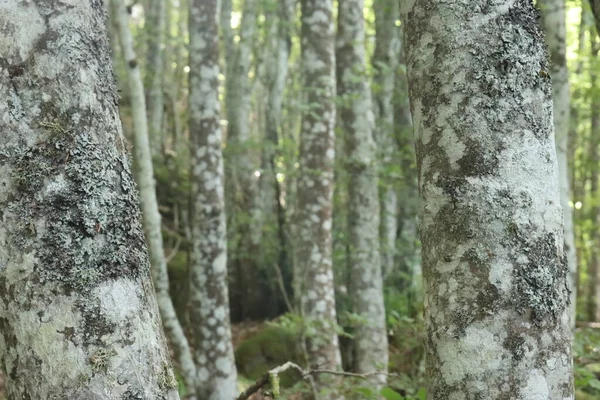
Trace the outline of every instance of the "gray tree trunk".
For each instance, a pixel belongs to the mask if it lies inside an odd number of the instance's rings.
[[[594,224],[591,234],[592,245],[589,250],[588,273],[587,316],[589,321],[600,321],[600,253],[597,244],[600,239],[600,234],[597,229],[598,224],[600,221],[600,204],[598,204],[598,194],[599,177],[598,170],[600,167],[600,96],[598,92],[599,77],[597,72],[599,45],[599,39],[590,28],[591,59],[590,80],[591,88],[590,93],[591,99],[590,114],[590,136],[587,145],[588,149],[589,181],[589,198],[592,199],[588,217]]]
[[[340,114],[346,145],[346,158],[345,167],[349,178],[348,209],[350,286],[353,312],[359,315],[362,320],[354,330],[355,357],[355,367],[359,374],[379,370],[387,372],[388,352],[387,335],[380,256],[379,229],[379,204],[377,164],[376,160],[377,148],[373,133],[374,123],[371,94],[365,69],[365,39],[363,9],[364,0],[340,0],[338,11],[338,28],[336,58],[338,87],[338,97],[341,103]],[[379,389],[386,384],[386,374],[372,376],[372,384]]]
[[[68,8],[53,2],[25,2],[10,0],[0,2],[0,93],[4,101],[0,102],[0,165],[0,206],[2,210],[0,258],[0,364],[5,372],[8,399],[121,399],[146,398],[178,399],[177,384],[173,374],[157,310],[134,185],[120,124],[102,1],[71,2]]]
[[[577,262],[572,208],[569,204],[571,200],[568,157],[569,145],[568,147],[570,112],[570,101],[569,72],[567,68],[566,51],[566,23],[565,0],[544,0],[537,3],[542,15],[542,24],[546,34],[545,38],[551,60],[549,72],[552,78],[553,96],[553,108],[556,150],[559,173],[560,190],[565,230],[565,251],[570,273],[569,277],[572,327],[574,330],[576,319],[576,288]]]
[[[291,271],[288,250],[288,230],[284,196],[285,186],[277,180],[277,159],[280,153],[280,140],[282,136],[282,108],[289,67],[289,60],[292,42],[293,26],[296,9],[296,0],[284,0],[279,2],[277,16],[277,23],[273,24],[271,44],[274,62],[268,61],[264,62],[267,74],[268,84],[268,101],[265,114],[266,124],[266,138],[262,157],[263,173],[261,177],[261,193],[265,214],[272,214],[276,215],[278,251],[277,260],[279,271],[283,276],[291,276]],[[284,301],[288,304],[287,294],[283,293]],[[292,305],[286,304],[288,308]]]
[[[406,72],[406,62],[404,52],[404,46],[400,45],[399,60],[400,67],[396,69],[395,86],[394,113],[395,137],[398,143],[400,165],[395,167],[395,174],[391,176],[397,181],[398,191],[398,230],[396,259],[397,269],[391,277],[398,282],[400,291],[409,297],[418,295],[422,288],[421,279],[421,261],[420,248],[418,242],[418,213],[419,205],[418,180],[418,173],[415,163],[415,159],[412,120],[410,109],[407,77]],[[409,304],[414,303],[409,299]]]
[[[416,0],[407,4],[406,53],[422,202],[421,231],[425,285],[425,313],[428,399],[573,399],[568,277],[552,119],[552,92],[542,34],[533,5],[529,0],[491,3],[487,1],[449,2],[442,0]]]
[[[295,253],[295,292],[300,301],[301,309],[310,329],[307,333],[307,351],[310,364],[336,369],[342,367],[336,328],[336,314],[332,262],[332,211],[335,109],[335,70],[333,8],[332,0],[303,0],[301,40],[302,46],[302,67],[304,76],[305,102],[310,105],[310,110],[303,115],[299,161],[300,167],[300,176],[297,183],[297,202]],[[327,376],[318,376],[317,388],[336,384]]]
[[[382,157],[382,165],[384,172],[382,178],[381,209],[381,256],[382,272],[387,276],[394,268],[397,253],[398,209],[398,195],[393,176],[388,172],[394,161],[394,156],[398,156],[398,147],[395,139],[393,98],[399,46],[398,29],[395,24],[399,16],[399,2],[395,0],[385,0],[374,3],[375,19],[376,43],[373,59],[373,65],[375,72],[373,90],[373,100],[376,122],[376,137]]]
[[[192,200],[193,204],[192,225],[192,254],[190,319],[194,333],[197,370],[197,394],[200,399],[213,400],[232,400],[237,394],[237,377],[231,335],[227,281],[227,244],[223,178],[222,134],[220,122],[219,81],[219,0],[193,0],[190,4],[190,75],[189,122],[190,134],[193,145],[192,154]]]
[[[145,24],[148,44],[145,80],[147,109],[147,118],[149,122],[150,146],[151,144],[152,155],[158,155],[161,150],[164,138],[162,126],[163,122],[163,110],[164,106],[163,91],[163,86],[165,65],[165,51],[161,48],[165,42],[166,32],[167,6],[167,0],[151,0],[148,6],[147,14]]]
[[[131,100],[134,130],[134,154],[137,171],[136,176],[139,188],[144,230],[148,246],[153,279],[160,313],[166,334],[174,350],[186,387],[194,387],[195,375],[195,367],[188,341],[178,320],[169,292],[169,283],[161,229],[161,217],[158,208],[149,139],[143,83],[133,46],[133,42],[128,24],[128,15],[123,0],[112,0],[115,9],[123,57],[128,67],[128,82]]]
[[[245,318],[256,317],[260,307],[261,294],[257,286],[247,285],[247,281],[258,281],[257,256],[261,239],[262,217],[260,202],[259,177],[255,174],[260,165],[257,161],[258,155],[252,145],[250,116],[252,87],[249,75],[252,65],[253,45],[257,35],[257,9],[259,4],[258,0],[244,0],[239,32],[239,41],[233,45],[227,39],[231,32],[224,28],[227,63],[226,87],[227,143],[232,155],[227,168],[227,187],[232,201],[228,201],[234,211],[228,227],[232,235],[231,257],[236,279],[232,285],[232,290],[240,308],[240,317]]]

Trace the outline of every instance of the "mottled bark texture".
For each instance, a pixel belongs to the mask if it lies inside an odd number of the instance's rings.
[[[552,118],[552,92],[542,34],[533,5],[529,0],[450,2],[439,0],[416,0],[407,5],[406,52],[421,194],[421,233],[425,287],[425,313],[428,399],[573,399],[572,367],[570,341],[568,270],[566,261]]]
[[[145,68],[145,80],[147,111],[147,118],[149,122],[149,129],[151,150],[153,155],[157,155],[160,151],[163,143],[164,137],[162,131],[164,102],[163,93],[163,88],[165,64],[165,52],[162,47],[165,42],[166,31],[167,5],[167,0],[150,0],[146,11],[145,32],[147,36],[147,58]]]
[[[389,274],[394,268],[397,252],[396,243],[398,223],[398,194],[392,175],[386,172],[390,170],[389,166],[393,165],[394,157],[398,155],[398,149],[394,134],[394,115],[393,100],[396,70],[398,63],[399,31],[395,24],[399,16],[399,2],[395,0],[383,0],[374,3],[376,40],[375,50],[373,56],[374,77],[373,82],[373,101],[376,123],[376,138],[382,157],[382,168],[384,172],[381,177],[382,184],[381,199],[381,262],[384,275]]]
[[[111,0],[115,10],[123,57],[127,65],[127,76],[134,128],[134,154],[137,171],[136,177],[139,188],[144,230],[150,257],[151,269],[160,313],[166,334],[173,348],[186,387],[194,387],[195,368],[189,344],[177,317],[173,303],[169,293],[169,283],[161,229],[161,216],[158,209],[151,153],[148,134],[148,128],[143,84],[140,71],[134,50],[132,37],[128,24],[128,15],[124,2],[120,0]]]
[[[137,203],[137,192],[132,178],[119,118],[102,2],[93,0],[62,2],[8,0],[0,2],[0,110],[0,206],[2,210],[0,229],[0,363],[4,373],[8,399],[179,399],[161,326],[149,273],[149,265]]]
[[[303,115],[299,161],[300,167],[300,176],[297,183],[297,221],[295,237],[295,292],[299,299],[302,312],[309,327],[307,334],[307,351],[310,364],[336,369],[342,366],[336,329],[336,314],[332,262],[332,209],[335,111],[335,72],[334,31],[332,11],[332,0],[302,0],[302,27],[301,31],[302,63],[304,78],[305,102],[310,105],[310,110]],[[334,380],[326,376],[318,376],[317,385],[320,389],[328,384],[335,385]]]
[[[197,394],[200,399],[213,400],[232,400],[237,394],[236,370],[231,337],[227,281],[227,248],[222,147],[222,132],[220,124],[219,78],[219,0],[192,0],[190,4],[189,26],[190,38],[190,70],[189,125],[192,144],[192,250],[191,289],[189,313],[194,335],[195,359],[197,366]]]
[[[545,39],[550,55],[550,61],[549,71],[552,79],[553,97],[553,111],[557,160],[559,172],[559,184],[564,223],[565,251],[569,271],[570,305],[571,324],[573,329],[575,328],[576,306],[576,288],[577,262],[572,208],[569,204],[571,199],[569,167],[568,162],[568,150],[570,103],[569,73],[567,68],[566,51],[566,23],[565,0],[542,0],[537,3],[541,11],[541,20],[545,33]]]
[[[348,176],[348,217],[350,284],[350,297],[352,301],[352,311],[360,316],[361,322],[355,327],[354,334],[355,355],[354,366],[357,372],[363,373],[378,370],[386,371],[388,359],[387,338],[380,256],[379,229],[379,206],[377,165],[376,160],[377,148],[374,136],[374,118],[370,88],[366,76],[365,36],[363,10],[364,0],[340,0],[338,11],[338,27],[336,56],[338,97],[340,101],[340,116],[341,126],[344,131],[346,149],[345,166]],[[387,375],[372,375],[372,385],[381,388],[385,384]]]

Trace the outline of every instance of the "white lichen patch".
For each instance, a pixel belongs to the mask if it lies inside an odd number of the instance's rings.
[[[439,343],[440,369],[446,383],[450,385],[454,385],[469,376],[473,379],[477,381],[477,375],[485,376],[491,374],[497,374],[502,370],[506,370],[510,356],[504,348],[502,344],[502,339],[494,334],[489,327],[485,327],[482,323],[482,326],[471,326],[466,329],[464,336],[456,340],[449,340]],[[473,363],[477,366],[476,373],[472,367]],[[472,376],[475,372],[476,376]]]

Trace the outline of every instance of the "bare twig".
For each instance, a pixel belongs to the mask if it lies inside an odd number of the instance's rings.
[[[167,257],[166,255],[166,262],[167,264],[171,262],[175,256],[176,256],[182,241],[182,237],[178,237],[175,245],[171,252]]]
[[[576,326],[579,328],[587,328],[600,329],[600,322],[591,322],[581,321],[577,321]]]
[[[278,264],[274,262],[274,267],[277,277],[278,285],[282,295],[287,308],[290,312],[294,312],[294,309],[291,302],[286,289],[285,286],[282,272]]]
[[[286,363],[270,370],[262,376],[242,393],[238,396],[236,400],[247,400],[252,395],[268,384],[273,378],[286,371],[292,369],[298,371],[300,374],[302,379],[308,379],[317,374],[327,374],[339,376],[363,379],[367,379],[374,375],[390,375],[389,373],[380,371],[374,371],[366,373],[356,373],[333,370],[325,369],[310,369],[306,370],[292,362],[286,362]]]

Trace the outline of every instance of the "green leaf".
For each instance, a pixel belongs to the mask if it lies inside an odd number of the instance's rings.
[[[380,394],[387,400],[404,400],[404,397],[397,392],[392,389],[388,387],[384,387],[381,391]]]
[[[593,379],[589,381],[588,384],[590,387],[596,389],[596,390],[600,390],[600,380],[596,379]]]
[[[374,398],[375,393],[374,393],[373,389],[366,387],[357,387],[352,391],[358,394],[361,394],[365,399],[369,399]]]

